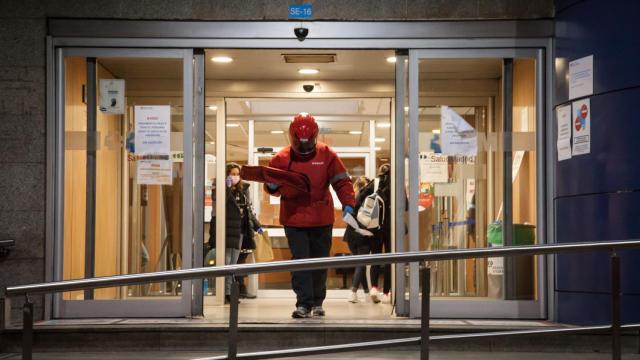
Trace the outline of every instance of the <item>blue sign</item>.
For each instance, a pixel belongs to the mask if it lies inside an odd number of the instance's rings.
[[[288,12],[288,19],[311,19],[313,16],[313,8],[312,4],[301,4],[299,5],[289,5]]]

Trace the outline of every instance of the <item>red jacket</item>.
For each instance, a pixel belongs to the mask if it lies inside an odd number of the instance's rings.
[[[299,161],[292,159],[290,146],[285,147],[271,159],[268,166],[276,168],[305,174],[310,180],[310,199],[304,199],[299,197],[291,198],[281,197],[280,210],[280,223],[285,226],[296,227],[316,227],[334,224],[334,209],[332,197],[329,188],[329,184],[333,187],[339,199],[343,206],[349,205],[353,208],[355,204],[355,197],[351,180],[344,165],[335,152],[325,144],[318,142],[315,155],[309,161]],[[277,190],[273,195],[281,195]],[[269,191],[265,184],[265,189]]]

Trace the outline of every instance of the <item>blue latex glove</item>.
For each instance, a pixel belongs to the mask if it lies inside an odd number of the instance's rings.
[[[353,217],[354,213],[354,209],[350,206],[348,205],[343,207],[343,219],[346,214],[351,214]]]
[[[279,185],[271,183],[267,183],[267,186],[270,191],[275,192],[279,187]]]
[[[265,231],[264,230],[261,226],[260,228],[258,228],[256,232],[259,234],[261,234]]]

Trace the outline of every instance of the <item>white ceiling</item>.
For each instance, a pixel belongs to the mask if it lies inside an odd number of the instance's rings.
[[[394,51],[390,50],[242,50],[217,49],[205,51],[205,73],[206,79],[245,80],[365,80],[394,79],[395,69],[394,64],[387,62],[386,58],[394,55]],[[282,54],[336,54],[336,62],[319,64],[286,63]],[[229,56],[234,60],[230,63],[216,63],[210,60],[215,56]],[[297,72],[302,68],[312,68],[320,71],[315,75],[302,75]]]

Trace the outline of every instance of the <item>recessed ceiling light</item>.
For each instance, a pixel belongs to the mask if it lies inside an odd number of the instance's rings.
[[[300,69],[297,71],[301,74],[307,75],[311,75],[319,73],[319,70],[315,69],[305,68],[301,69]]]
[[[384,138],[380,137],[376,137],[375,140],[375,142],[384,142],[387,140]]]
[[[380,147],[375,147],[375,151],[380,151],[383,149]]]
[[[409,111],[409,107],[407,106],[405,106],[404,109],[405,112],[408,112]]]
[[[209,105],[208,108],[208,109],[212,111],[216,111],[217,110],[217,106],[213,105]]]
[[[441,130],[440,132],[440,129],[433,129],[432,132],[434,134],[440,134]]]
[[[392,57],[388,57],[387,56],[386,61],[390,63],[395,63],[397,59],[395,56],[390,56]]]
[[[241,125],[237,123],[227,123],[226,126],[232,128],[238,127]]]
[[[282,134],[285,132],[282,130],[273,130],[272,129],[271,134]]]
[[[216,56],[211,58],[212,61],[218,63],[229,63],[233,61],[234,60],[230,57],[226,56]]]
[[[392,125],[388,122],[380,122],[382,123],[378,123],[375,125],[379,128],[390,128],[391,126]]]
[[[213,141],[208,142],[209,144],[213,145],[216,143]]]
[[[349,134],[354,135],[358,135],[362,134],[362,131],[359,131],[355,130],[353,131],[349,131]]]

